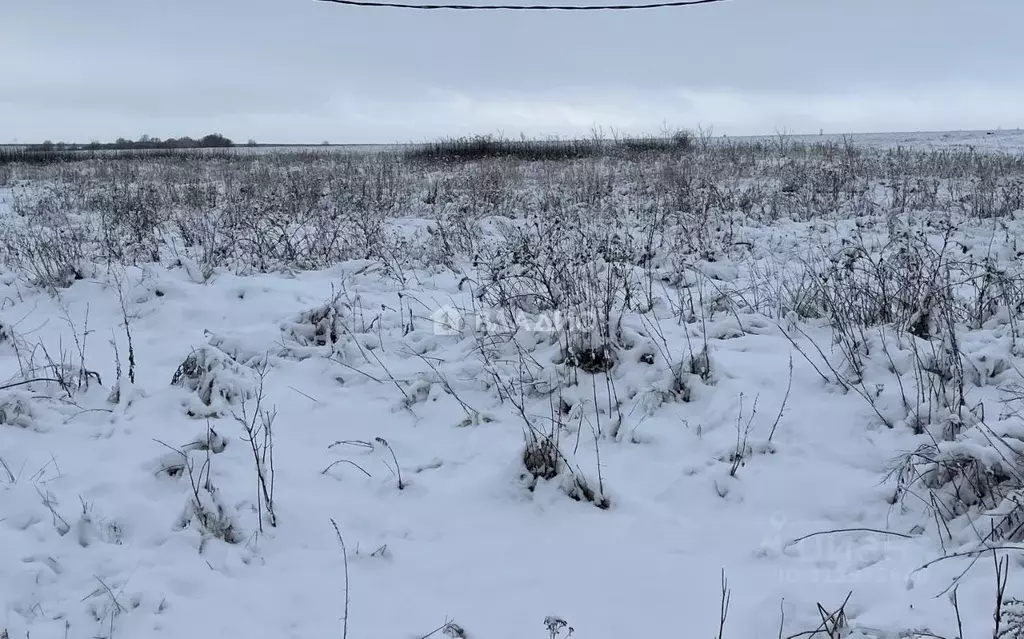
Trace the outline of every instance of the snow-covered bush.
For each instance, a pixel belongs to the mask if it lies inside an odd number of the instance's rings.
[[[255,375],[251,369],[242,366],[227,354],[208,344],[196,349],[181,363],[172,376],[171,384],[193,391],[200,404],[189,407],[189,413],[194,416],[218,416],[230,412],[230,406],[238,405],[244,400],[254,397],[256,385]]]

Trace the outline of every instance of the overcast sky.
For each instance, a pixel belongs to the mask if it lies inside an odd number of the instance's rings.
[[[111,140],[118,137],[199,135],[216,131],[242,142],[396,142],[477,133],[568,135],[591,131],[654,132],[668,128],[711,128],[717,134],[799,133],[1024,128],[1024,0],[739,0],[680,9],[590,13],[428,12],[355,8],[307,0],[0,0],[0,142]]]

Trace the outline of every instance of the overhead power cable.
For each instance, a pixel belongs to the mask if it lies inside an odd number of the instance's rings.
[[[318,0],[335,4],[362,7],[392,8],[418,10],[450,10],[465,11],[488,10],[545,11],[615,11],[642,10],[664,8],[674,8],[723,2],[728,0],[678,0],[641,4],[593,5],[517,5],[513,4],[493,5],[447,4],[424,4],[400,2],[364,0]]]

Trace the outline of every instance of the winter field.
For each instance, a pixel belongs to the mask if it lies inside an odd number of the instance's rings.
[[[124,159],[0,166],[0,639],[296,638],[382,639],[873,638],[1024,638],[1024,138],[1017,132],[946,143],[806,138],[625,140],[616,144],[444,143],[413,149]]]

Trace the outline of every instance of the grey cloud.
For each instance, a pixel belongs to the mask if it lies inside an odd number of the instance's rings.
[[[179,0],[173,4],[127,0],[5,2],[0,11],[0,60],[6,61],[0,96],[0,139],[95,138],[109,135],[182,135],[217,129],[235,137],[287,141],[390,141],[478,131],[576,134],[593,126],[653,130],[661,126],[712,126],[723,133],[791,131],[1004,127],[1024,126],[1018,105],[1024,85],[1024,48],[1017,43],[1024,7],[1018,0],[991,0],[981,3],[947,0],[743,0],[683,10],[611,14],[420,13],[343,7],[307,0]]]

